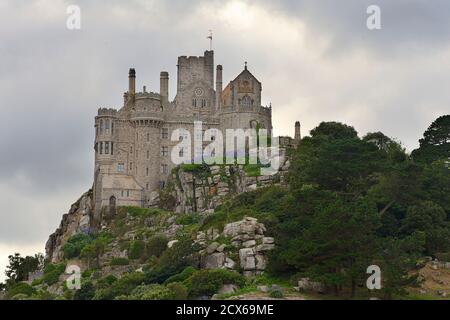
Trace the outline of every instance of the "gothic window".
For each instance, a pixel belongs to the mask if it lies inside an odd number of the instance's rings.
[[[100,120],[100,134],[103,134],[104,127],[103,120]]]
[[[192,101],[192,105],[195,109],[197,106],[197,99],[194,98]]]
[[[160,189],[163,189],[165,186],[165,181],[160,181],[159,183]]]
[[[103,154],[103,142],[100,142],[100,154]]]
[[[201,101],[201,106],[202,108],[206,107],[206,101],[207,100],[203,99]]]
[[[115,143],[111,142],[111,155],[115,154],[113,153],[114,149],[113,148],[114,144]]]
[[[121,196],[124,197],[124,190],[121,191]]]
[[[147,159],[149,159],[149,151],[147,149]]]
[[[147,182],[146,186],[146,190],[149,190],[149,184]]]
[[[151,134],[147,133],[147,142],[151,141],[150,140],[150,135]]]
[[[161,149],[161,156],[165,157],[168,156],[168,146],[162,146]]]
[[[118,168],[117,166],[118,172],[124,172],[124,163],[118,163]],[[122,195],[123,197],[123,194]]]
[[[149,168],[146,168],[146,176],[149,176]]]
[[[105,142],[105,154],[109,154],[109,142]]]
[[[161,131],[161,138],[164,139],[168,139],[169,129],[167,128],[162,128]]]
[[[130,146],[130,154],[133,154],[133,146]]]
[[[112,120],[111,125],[111,133],[113,136],[114,132],[114,123]]]
[[[130,191],[128,189],[127,191],[127,197],[131,196],[130,195]]]
[[[130,170],[134,169],[133,168],[133,162],[130,162]]]
[[[184,148],[180,148],[179,153],[179,157],[183,157],[184,155]]]
[[[163,174],[167,174],[168,172],[168,165],[166,164],[161,164],[160,168],[160,172]]]
[[[243,107],[251,107],[253,103],[252,99],[247,95],[245,96],[241,99],[240,100],[240,105]]]

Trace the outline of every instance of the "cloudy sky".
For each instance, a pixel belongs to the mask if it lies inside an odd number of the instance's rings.
[[[98,107],[120,107],[123,92],[127,89],[127,72],[129,67],[136,67],[138,87],[147,86],[148,90],[157,91],[159,87],[159,72],[164,69],[170,73],[170,96],[174,97],[177,55],[200,55],[210,46],[206,37],[210,28],[214,34],[215,62],[224,66],[224,81],[228,82],[241,71],[246,60],[250,70],[263,84],[263,104],[273,103],[273,125],[282,133],[292,135],[294,122],[300,119],[304,136],[321,121],[340,121],[354,126],[361,136],[370,131],[381,131],[400,140],[408,150],[414,149],[420,136],[434,118],[450,112],[450,2],[446,0],[336,0],[248,1],[243,0],[193,1],[114,0],[108,1],[86,0],[0,0],[0,149],[0,271],[4,270],[8,254],[15,252],[29,254],[43,251],[48,235],[56,229],[62,215],[79,196],[91,186],[93,175],[93,120]],[[81,8],[81,30],[67,30],[67,5],[76,4]],[[381,30],[368,30],[366,8],[374,3],[381,8]]]

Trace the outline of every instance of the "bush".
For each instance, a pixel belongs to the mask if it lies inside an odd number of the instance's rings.
[[[43,283],[43,278],[37,278],[39,279],[34,279],[31,284],[31,286],[37,286]]]
[[[143,241],[139,240],[135,240],[130,242],[130,245],[128,253],[128,258],[131,259],[140,259],[142,256],[144,252],[145,247],[145,243]]]
[[[92,274],[94,271],[94,269],[88,269],[82,272],[82,278],[90,278]]]
[[[437,253],[435,254],[436,258],[440,261],[446,262],[450,262],[450,252],[446,253]]]
[[[117,257],[119,258],[112,258],[111,263],[110,261],[110,265],[114,266],[129,265],[129,260],[127,258],[123,258]]]
[[[149,240],[146,245],[146,252],[148,257],[154,256],[159,257],[166,250],[168,241],[166,237],[162,235],[158,235],[149,239]]]
[[[272,298],[280,299],[284,297],[282,290],[278,289],[271,289],[269,293],[269,296]]]
[[[8,289],[7,292],[6,297],[8,298],[12,298],[18,295],[22,295],[19,297],[28,297],[35,293],[36,291],[33,287],[28,284],[24,282],[20,282],[16,284],[15,284]]]
[[[189,277],[197,271],[197,269],[191,266],[188,266],[180,273],[174,275],[168,278],[164,283],[167,284],[174,282],[182,282],[189,278]]]
[[[144,279],[144,274],[139,272],[134,272],[126,274],[121,278],[114,282],[110,287],[98,290],[97,291],[93,299],[96,300],[111,300],[118,296],[125,295],[129,295],[135,288],[143,283]]]
[[[95,294],[95,288],[92,282],[90,281],[86,281],[81,284],[81,288],[75,292],[74,299],[75,300],[92,300]]]
[[[197,264],[196,254],[199,251],[197,246],[193,245],[193,241],[188,237],[183,237],[170,248],[164,251],[161,256],[157,265],[146,272],[146,283],[162,283],[171,276],[180,272],[188,266]]]
[[[96,285],[98,289],[103,289],[111,287],[112,284],[117,281],[117,278],[115,276],[110,274],[102,278],[97,281]]]
[[[173,294],[173,300],[187,300],[188,296],[188,290],[186,286],[179,282],[172,282],[167,285],[167,287]]]
[[[80,254],[83,247],[90,243],[93,240],[91,236],[81,233],[74,235],[70,237],[64,245],[63,247],[64,257],[66,259],[70,259],[74,258],[79,257]]]
[[[46,285],[51,285],[57,282],[58,282],[59,278],[62,273],[64,273],[66,267],[65,264],[49,264],[45,267],[44,271],[44,275],[42,278],[43,283],[48,284]]]
[[[220,269],[214,269],[210,270],[201,270],[197,271],[183,283],[188,287],[189,297],[196,297],[204,295],[210,296],[214,294],[225,284],[234,284],[238,286],[242,286],[245,284],[245,280],[243,276],[236,272]]]
[[[128,299],[141,300],[173,300],[175,296],[175,293],[166,287],[158,284],[153,284],[149,285],[143,285],[136,288],[132,293]]]

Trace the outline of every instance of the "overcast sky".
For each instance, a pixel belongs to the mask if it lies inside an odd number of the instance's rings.
[[[81,194],[92,186],[93,162],[94,117],[99,107],[120,107],[127,84],[128,67],[136,67],[138,88],[144,85],[151,91],[159,91],[159,71],[164,70],[170,73],[170,97],[174,97],[178,55],[201,55],[210,45],[206,38],[209,29],[213,29],[215,62],[223,65],[225,84],[241,71],[246,60],[250,71],[263,83],[263,104],[273,106],[273,125],[283,134],[293,135],[294,121],[301,120],[303,136],[322,121],[340,121],[354,126],[361,136],[370,131],[380,131],[401,141],[409,151],[414,149],[423,132],[434,119],[450,112],[450,2],[446,0],[360,0],[224,1],[77,0],[0,0],[0,149],[0,281],[9,254],[17,251],[26,254],[43,252],[46,239],[58,226],[62,215]],[[70,3],[81,7],[81,30],[66,29],[67,7]],[[381,8],[381,30],[368,30],[366,8],[374,3]]]

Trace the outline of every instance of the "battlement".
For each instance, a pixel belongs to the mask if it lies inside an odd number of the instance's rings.
[[[246,113],[251,112],[260,114],[266,116],[271,116],[272,114],[272,108],[263,106],[249,108],[247,109],[237,109],[237,110],[232,106],[224,106],[222,107],[221,108],[221,112],[224,113]]]
[[[99,108],[98,111],[98,116],[116,116],[117,114],[117,110],[112,108]]]
[[[160,100],[160,94],[155,92],[139,92],[135,94],[135,99],[153,99]]]

